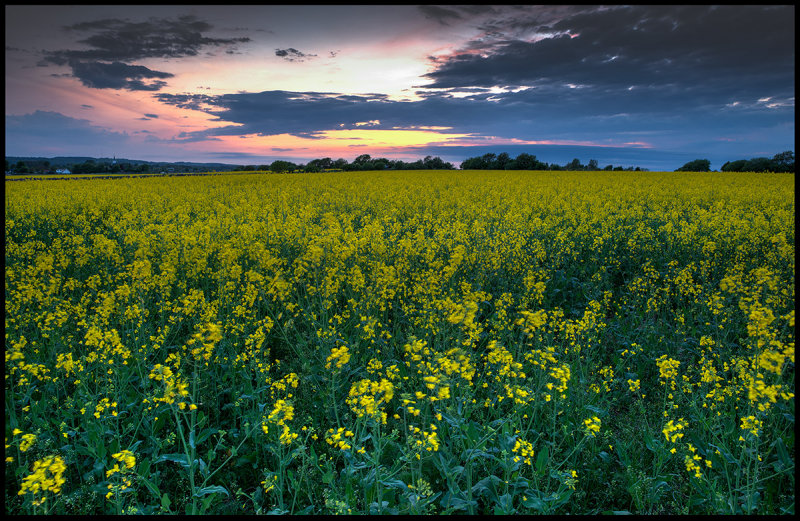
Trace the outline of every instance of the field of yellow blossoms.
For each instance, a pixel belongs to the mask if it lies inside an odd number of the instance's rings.
[[[246,513],[498,513],[794,514],[795,482],[795,258],[794,175],[784,174],[614,172],[412,171],[5,182],[5,513]]]

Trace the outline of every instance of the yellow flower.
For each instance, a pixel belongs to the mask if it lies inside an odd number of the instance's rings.
[[[755,417],[755,416],[751,415],[746,417],[741,418],[741,429],[751,432],[754,436],[759,437],[759,431],[764,423]]]
[[[25,452],[36,442],[37,436],[33,434],[24,434],[22,437],[22,441],[19,448],[21,452]]]
[[[37,460],[34,464],[32,473],[24,478],[18,495],[23,495],[29,493],[33,494],[35,498],[33,502],[34,505],[41,505],[45,500],[47,496],[36,497],[47,491],[57,494],[61,492],[61,487],[65,482],[63,474],[66,469],[63,459],[59,456],[48,456],[40,460]]]
[[[684,418],[680,418],[677,423],[674,423],[674,420],[670,420],[665,426],[662,431],[668,441],[675,443],[679,439],[683,437],[683,433],[678,431],[682,430],[688,425],[684,422]]]
[[[134,455],[131,451],[127,450],[122,450],[121,452],[113,454],[112,457],[118,461],[124,463],[126,468],[130,469],[134,467],[136,463],[136,459]]]
[[[325,368],[330,370],[332,366],[336,370],[340,369],[349,362],[350,358],[349,350],[347,346],[342,346],[337,348],[333,348],[330,354],[326,360]]]
[[[532,465],[531,459],[535,453],[533,447],[531,443],[524,440],[518,438],[516,441],[512,451],[513,452],[518,455],[514,457],[513,461],[515,462],[524,461],[527,465]]]
[[[596,434],[600,431],[601,425],[601,421],[596,415],[591,418],[585,419],[584,422],[585,431],[589,436],[596,437]]]

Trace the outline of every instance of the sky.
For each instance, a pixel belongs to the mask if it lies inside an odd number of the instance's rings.
[[[74,6],[6,5],[6,156],[93,156],[159,161],[213,162],[260,165],[280,159],[303,163],[315,158],[352,159],[362,154],[411,161],[431,155],[459,165],[464,159],[489,153],[532,154],[544,162],[563,164],[573,160],[671,171],[694,159],[709,159],[713,170],[730,160],[773,155],[794,148],[795,7],[783,6],[391,5],[268,5]]]

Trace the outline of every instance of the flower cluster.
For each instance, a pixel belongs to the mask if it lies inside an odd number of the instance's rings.
[[[512,460],[516,463],[522,461],[529,466],[533,464],[531,460],[535,453],[532,445],[530,442],[517,438],[513,447],[512,452],[516,454]]]
[[[601,420],[597,416],[593,416],[584,420],[584,430],[588,436],[595,437],[600,430],[601,426]]]
[[[21,488],[17,495],[24,495],[29,493],[34,496],[33,504],[38,506],[44,503],[47,497],[45,493],[50,492],[58,495],[61,491],[61,487],[66,481],[63,475],[66,469],[65,461],[59,456],[48,456],[34,462],[32,472],[23,479]]]
[[[350,358],[349,350],[347,346],[340,346],[340,347],[332,349],[330,355],[327,357],[325,367],[327,369],[331,369],[332,367],[336,370],[340,369],[349,362]]]
[[[353,432],[342,427],[335,430],[332,428],[328,430],[325,439],[328,444],[338,448],[343,451],[351,449],[352,445],[346,439],[355,436]]]
[[[368,379],[363,379],[352,384],[346,403],[350,406],[351,410],[359,417],[365,417],[373,419],[386,424],[387,413],[381,409],[394,397],[394,386],[390,380],[384,378],[379,381],[375,381]]]

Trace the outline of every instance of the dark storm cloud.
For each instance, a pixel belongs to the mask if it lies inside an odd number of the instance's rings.
[[[399,126],[404,127],[421,124],[434,125],[457,118],[462,103],[442,97],[424,102],[400,102],[389,100],[387,96],[378,94],[352,95],[312,92],[266,91],[258,93],[242,93],[213,96],[198,94],[175,95],[163,93],[156,96],[163,103],[196,110],[202,110],[236,126],[209,129],[193,135],[222,135],[255,134],[267,135],[287,133],[308,137],[325,130],[353,129],[363,127],[363,122],[372,122],[368,128],[388,129]]]
[[[151,91],[159,90],[167,83],[155,78],[171,78],[174,74],[152,70],[146,67],[138,65],[130,65],[120,62],[107,63],[99,62],[75,62],[70,64],[74,74],[86,87],[103,89],[107,88],[116,89]],[[143,79],[149,80],[146,84]]]
[[[116,19],[107,19],[80,23],[65,27],[67,31],[90,35],[77,42],[90,46],[88,50],[63,50],[45,51],[39,66],[56,65],[68,65],[72,70],[72,74],[88,87],[152,91],[159,90],[167,84],[160,79],[172,77],[168,72],[154,71],[142,66],[125,63],[147,58],[178,58],[197,55],[203,47],[229,46],[250,41],[250,38],[212,38],[202,35],[213,27],[209,24],[192,16],[184,16],[173,20],[152,18],[144,22],[133,22]]]
[[[449,5],[445,7],[432,5],[420,5],[418,8],[426,18],[433,20],[443,25],[450,25],[449,20],[453,22],[478,15],[484,15],[498,13],[498,9],[494,7],[486,5],[464,5],[460,6],[454,5]]]
[[[462,15],[454,10],[432,5],[422,5],[418,7],[425,17],[433,20],[443,25],[449,25],[448,20],[462,19]]]
[[[310,54],[304,53],[296,49],[292,48],[286,49],[275,49],[275,55],[279,57],[283,58],[288,61],[293,62],[297,61],[301,62],[306,60],[318,56],[315,54]]]
[[[379,95],[344,95],[331,93],[275,91],[229,94],[215,96],[200,94],[156,94],[158,101],[181,108],[204,111],[231,125],[183,135],[201,140],[202,136],[288,133],[304,137],[312,137],[322,131],[361,128],[382,129],[415,128],[421,126],[452,127],[452,132],[467,133],[526,139],[588,139],[600,129],[605,137],[614,132],[637,131],[658,131],[667,133],[686,125],[701,130],[732,124],[746,117],[750,122],[774,125],[793,117],[793,101],[775,98],[763,103],[756,98],[747,98],[747,103],[732,107],[717,103],[713,97],[698,95],[693,103],[688,103],[684,95],[665,86],[648,86],[615,93],[611,90],[542,86],[518,92],[492,93],[486,89],[472,88],[468,97],[456,97],[455,93],[466,89],[431,91],[420,101],[395,101]]]
[[[791,95],[794,89],[794,8],[790,6],[634,6],[607,8],[580,8],[586,12],[573,12],[543,21],[540,13],[517,17],[512,20],[486,22],[496,33],[490,41],[484,39],[465,46],[462,52],[434,61],[436,69],[425,76],[434,81],[426,88],[446,88],[472,86],[581,85],[591,90],[604,91],[611,97],[632,86],[636,88],[664,87],[658,92],[670,91],[682,94],[690,105],[701,97],[731,102],[738,96]],[[510,37],[526,29],[531,31],[528,38]],[[536,32],[550,36],[538,40],[530,35]]]
[[[213,38],[202,35],[213,28],[210,24],[193,16],[184,16],[173,20],[152,18],[144,22],[133,22],[116,19],[108,19],[79,23],[64,28],[78,33],[90,33],[89,37],[77,41],[93,48],[86,50],[62,50],[45,52],[44,62],[60,65],[68,64],[72,60],[132,61],[148,58],[177,58],[198,55],[201,48],[209,46],[214,47],[233,45],[250,41],[248,37],[232,38]]]

